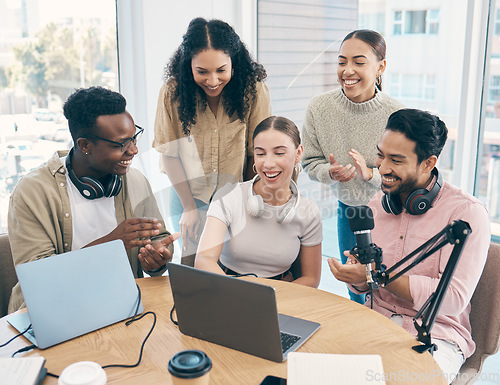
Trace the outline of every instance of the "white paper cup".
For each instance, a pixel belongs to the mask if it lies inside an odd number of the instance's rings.
[[[58,380],[58,385],[105,385],[107,382],[107,378],[106,373],[98,363],[90,361],[81,361],[70,365],[63,370]]]

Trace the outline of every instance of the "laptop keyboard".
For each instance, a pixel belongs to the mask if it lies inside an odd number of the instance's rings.
[[[296,342],[301,338],[298,336],[282,332],[281,331],[281,336],[282,350],[284,354],[295,342]]]

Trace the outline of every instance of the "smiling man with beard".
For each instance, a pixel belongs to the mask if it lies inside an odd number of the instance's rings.
[[[171,260],[173,251],[172,243],[180,235],[167,232],[149,183],[139,170],[131,168],[132,159],[138,153],[137,142],[144,129],[134,124],[134,120],[126,110],[126,99],[120,94],[100,87],[76,90],[64,104],[64,114],[67,119],[74,145],[70,152],[58,152],[48,161],[22,178],[11,195],[8,218],[8,231],[15,265],[119,239],[123,241],[134,276],[142,277],[144,271],[151,275],[160,275],[165,271],[167,262]],[[8,312],[14,311],[24,306],[24,300],[18,283],[13,289]]]
[[[446,378],[452,380],[465,360],[474,352],[475,344],[472,339],[469,319],[471,298],[483,269],[490,241],[490,226],[487,211],[478,199],[443,180],[436,167],[437,160],[446,142],[448,131],[445,124],[436,116],[420,110],[404,109],[393,113],[389,118],[386,129],[377,146],[377,167],[381,176],[381,190],[371,200],[369,204],[374,214],[375,227],[372,233],[373,242],[383,249],[383,263],[390,267],[430,239],[454,220],[462,220],[468,223],[472,229],[432,329],[433,342],[439,347],[433,355]],[[416,335],[412,318],[436,289],[452,250],[452,245],[447,245],[385,287],[373,290],[373,308],[399,324],[412,334]],[[351,258],[345,266],[333,258],[329,260],[330,269],[336,278],[349,284],[352,289],[358,293],[368,291],[365,267],[347,252],[343,253]],[[363,158],[359,157],[354,161],[357,168],[365,167]],[[423,205],[421,200],[427,200],[430,204]]]

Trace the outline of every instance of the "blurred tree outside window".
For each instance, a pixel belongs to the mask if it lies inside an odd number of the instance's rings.
[[[62,106],[67,97],[78,88],[99,85],[118,91],[118,68],[115,0],[88,0],[84,2],[69,2],[62,0],[0,0],[0,215],[1,232],[7,231],[8,198],[19,179],[51,157],[56,150],[70,149],[72,142],[66,121],[62,113]]]

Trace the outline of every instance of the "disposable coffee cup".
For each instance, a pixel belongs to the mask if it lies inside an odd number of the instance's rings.
[[[172,381],[174,385],[209,385],[209,373],[212,367],[212,363],[209,357],[203,352],[199,350],[187,350],[176,353],[169,361],[168,368],[172,376]]]
[[[58,382],[59,385],[105,385],[107,382],[107,378],[106,373],[98,363],[90,361],[81,361],[70,365],[64,369],[59,377]]]

